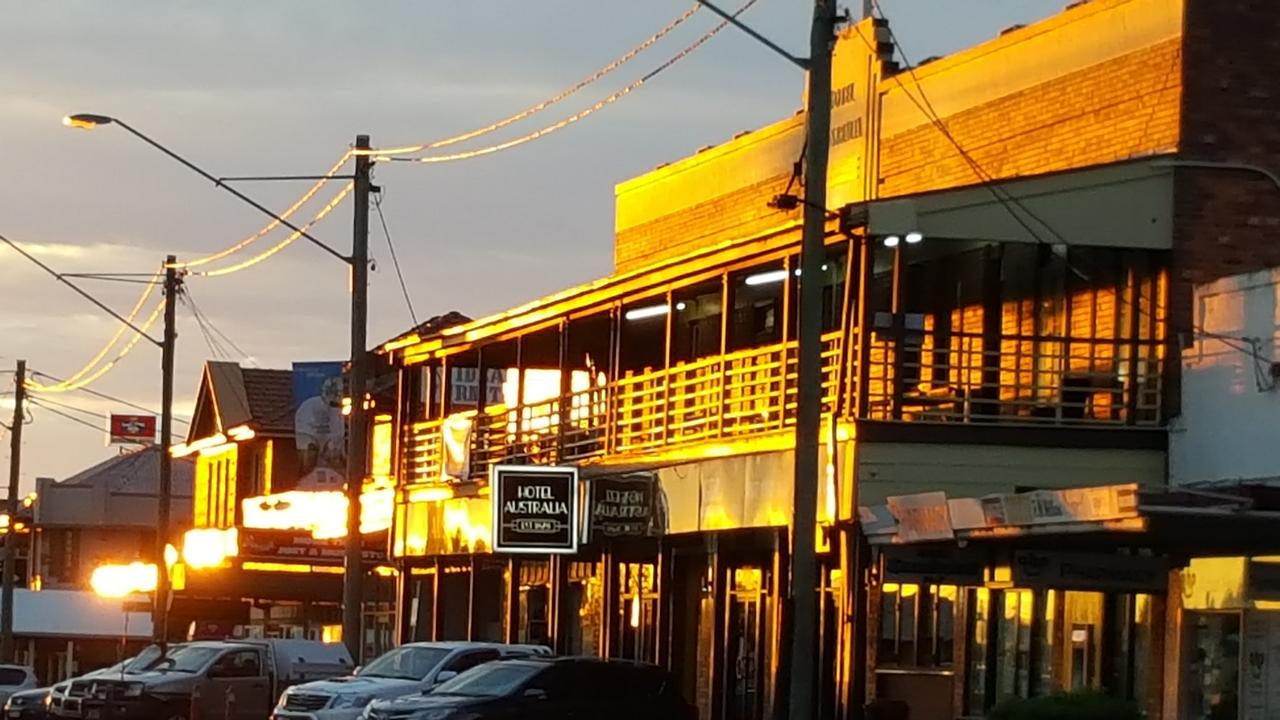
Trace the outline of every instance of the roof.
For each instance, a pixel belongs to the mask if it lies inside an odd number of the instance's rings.
[[[434,316],[410,329],[378,345],[375,350],[389,344],[395,345],[405,338],[418,337],[429,337],[437,334],[446,328],[466,324],[472,322],[471,318],[455,310],[441,315]]]
[[[207,361],[197,395],[194,417],[187,438],[188,442],[222,432],[241,425],[250,425],[260,434],[276,436],[290,436],[294,433],[293,414],[293,370],[250,368],[243,368],[237,363],[225,361]]]
[[[159,487],[159,467],[160,451],[159,446],[151,446],[115,456],[68,477],[57,484],[64,487],[83,487],[104,486],[110,494],[135,494],[156,495]],[[193,464],[190,459],[174,459],[172,466],[172,491],[175,496],[192,496]]]

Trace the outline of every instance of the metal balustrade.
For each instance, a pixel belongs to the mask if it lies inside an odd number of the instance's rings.
[[[917,423],[996,423],[1077,426],[1158,426],[1161,421],[1163,342],[1064,337],[998,336],[999,350],[984,350],[984,335],[954,331],[939,340],[921,333],[914,338],[872,333],[866,368],[865,419]],[[798,344],[792,341],[679,363],[663,370],[629,371],[611,382],[560,397],[510,408],[499,405],[471,415],[470,476],[479,479],[495,463],[559,463],[649,454],[710,442],[748,438],[782,430],[794,424]],[[838,411],[851,416],[857,392],[857,348],[843,348],[840,332],[823,336],[823,413],[835,413],[837,397],[847,398]],[[432,420],[407,426],[402,471],[410,484],[438,480],[443,459],[442,421]]]

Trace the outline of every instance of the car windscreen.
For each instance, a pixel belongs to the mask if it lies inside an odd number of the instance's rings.
[[[444,682],[432,690],[431,694],[477,697],[500,697],[510,694],[545,668],[545,665],[519,662],[496,662],[478,666]]]
[[[422,680],[446,658],[450,651],[442,648],[406,646],[390,651],[371,662],[357,673],[361,676],[416,680]]]
[[[0,686],[15,686],[23,684],[27,678],[27,673],[23,670],[19,668],[5,667],[0,667]]]
[[[172,650],[149,667],[154,670],[164,672],[197,673],[222,651],[218,648],[214,647],[183,646]]]

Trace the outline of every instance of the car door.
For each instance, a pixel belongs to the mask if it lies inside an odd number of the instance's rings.
[[[206,696],[201,704],[205,708],[208,718],[219,718],[225,720],[260,720],[270,713],[272,700],[262,651],[257,648],[243,648],[228,651],[218,658],[208,670],[205,688]]]

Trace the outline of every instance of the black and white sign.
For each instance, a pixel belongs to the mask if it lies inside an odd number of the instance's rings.
[[[660,533],[660,525],[656,520],[658,485],[656,476],[648,473],[589,479],[590,508],[587,540],[594,541],[604,538],[653,536]]]
[[[579,489],[577,468],[570,467],[503,466],[494,466],[492,473],[492,501],[494,517],[494,548],[496,552],[567,554],[575,553],[578,547]]]
[[[1018,551],[1013,554],[1012,579],[1016,587],[1152,593],[1163,593],[1167,591],[1169,565],[1166,559],[1157,557],[1056,552]]]

